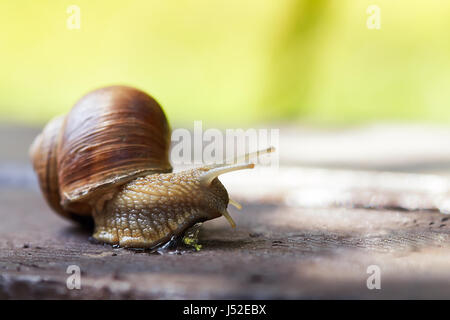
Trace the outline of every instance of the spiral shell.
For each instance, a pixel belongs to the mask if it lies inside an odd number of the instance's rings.
[[[42,132],[33,142],[30,153],[34,168],[37,173],[41,189],[49,205],[57,212],[68,217],[75,215],[90,215],[104,196],[115,192],[118,187],[138,177],[153,173],[172,172],[168,156],[170,144],[170,128],[166,117],[160,105],[151,97],[140,90],[124,86],[112,86],[90,92],[79,100],[67,115],[58,117],[49,122]]]

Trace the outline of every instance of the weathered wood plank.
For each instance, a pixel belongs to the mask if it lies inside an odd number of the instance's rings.
[[[449,181],[441,175],[408,174],[325,169],[282,166],[277,173],[266,169],[229,174],[222,179],[232,196],[244,204],[242,212],[230,209],[238,228],[233,231],[223,218],[205,223],[200,234],[203,249],[198,252],[187,251],[182,254],[157,254],[143,253],[91,243],[89,239],[90,233],[60,218],[50,211],[39,193],[26,159],[27,142],[33,135],[25,133],[16,151],[0,160],[0,298],[169,298],[253,298],[450,298],[450,219],[440,212],[448,212]],[[328,134],[324,134],[326,139],[310,138],[321,146],[309,160],[298,158],[295,153],[281,155],[282,164],[327,164],[331,167],[358,165],[342,156],[333,166],[331,153],[326,155]],[[420,158],[415,150],[411,151],[415,158],[409,161],[407,148],[396,153],[404,152],[403,161],[379,158],[374,162],[358,159],[361,168],[378,168],[390,164],[436,163],[440,157],[434,144],[426,156]],[[82,272],[82,290],[69,290],[66,286],[68,265],[78,265]],[[366,285],[367,267],[377,265],[381,271],[381,290],[369,290]],[[352,151],[352,146],[341,142],[343,153]],[[416,144],[419,149],[429,140],[423,139]],[[444,168],[439,165],[435,172]]]
[[[160,255],[137,252],[89,243],[89,233],[70,224],[51,213],[39,195],[33,192],[11,191],[1,193],[0,210],[3,220],[0,229],[0,297],[7,298],[282,298],[405,297],[443,297],[450,292],[449,274],[450,230],[445,217],[437,212],[417,211],[399,211],[341,208],[300,208],[266,204],[246,203],[243,212],[232,212],[238,224],[237,230],[231,230],[222,218],[205,224],[200,236],[204,248],[199,252]],[[377,264],[382,269],[383,291],[375,292],[366,288],[367,266]],[[73,264],[80,266],[82,273],[82,290],[68,290],[65,283],[67,267]],[[438,292],[433,286],[439,282]],[[423,289],[411,291],[411,287]]]

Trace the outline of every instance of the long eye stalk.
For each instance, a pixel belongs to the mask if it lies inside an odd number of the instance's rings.
[[[239,162],[243,160],[246,162],[251,158],[256,158],[262,155],[274,152],[275,150],[276,149],[272,146],[266,149],[260,150],[254,152],[250,152],[244,155],[238,156],[235,157],[225,162],[228,163],[235,163]]]
[[[234,171],[254,168],[255,164],[254,163],[242,164],[238,164],[236,163],[243,160],[246,162],[253,157],[257,157],[261,155],[273,152],[276,149],[273,147],[269,147],[269,148],[250,153],[240,156],[234,157],[231,161],[227,161],[224,165],[212,166],[200,177],[200,182],[205,186],[209,186],[214,179],[223,174]],[[233,229],[237,226],[234,221],[226,209],[220,212],[228,221]],[[229,204],[234,205],[239,211],[242,207],[239,203],[229,198]]]
[[[241,164],[227,165],[211,169],[203,175],[200,179],[201,183],[205,185],[210,185],[211,182],[220,175],[230,172],[235,171],[246,169],[254,168],[255,165],[252,163],[248,164]]]
[[[269,148],[262,150],[245,154],[246,155],[234,157],[231,161],[226,161],[226,163],[222,165],[213,166],[213,167],[203,174],[200,180],[204,185],[208,185],[216,178],[220,175],[230,172],[239,170],[255,168],[253,163],[243,164],[237,164],[237,162],[244,160],[246,162],[251,158],[255,157],[275,151],[275,147],[269,147]]]

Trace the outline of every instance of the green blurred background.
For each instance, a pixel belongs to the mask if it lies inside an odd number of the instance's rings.
[[[0,5],[0,121],[41,125],[54,115],[65,112],[87,91],[110,84],[125,84],[138,87],[153,95],[163,106],[173,126],[192,125],[193,120],[204,120],[207,126],[246,126],[254,124],[291,122],[319,125],[342,125],[378,121],[450,122],[450,1],[366,0],[145,0],[140,1],[44,0],[1,0]],[[74,4],[81,8],[81,29],[70,30],[66,27],[68,6]],[[381,30],[367,28],[367,7],[374,4],[381,8]]]

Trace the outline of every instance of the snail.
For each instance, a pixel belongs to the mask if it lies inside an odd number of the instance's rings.
[[[253,163],[238,163],[237,158],[231,163],[209,165],[174,173],[169,161],[170,129],[166,116],[157,101],[143,91],[125,86],[111,86],[92,91],[80,99],[66,115],[53,118],[35,139],[30,148],[30,155],[44,198],[52,209],[61,216],[83,223],[94,222],[93,238],[101,242],[128,248],[156,248],[183,234],[197,223],[224,216],[234,228],[235,224],[227,210],[228,203],[240,207],[238,203],[230,199],[218,176],[228,172],[255,167]],[[273,151],[273,147],[266,150],[244,155],[245,159]]]

